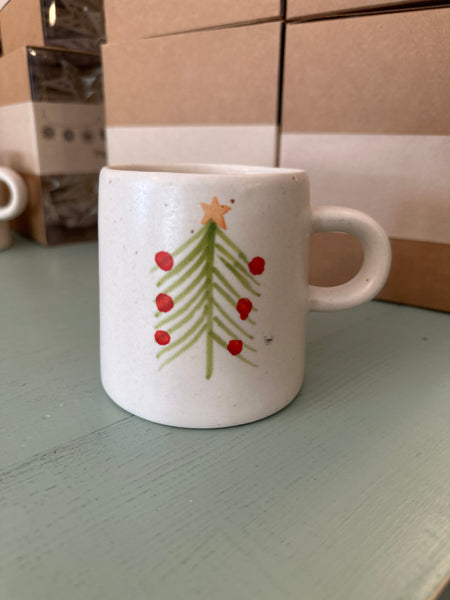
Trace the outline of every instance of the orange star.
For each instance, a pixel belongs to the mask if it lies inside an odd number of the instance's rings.
[[[205,224],[211,221],[215,222],[219,226],[224,229],[228,229],[227,228],[223,215],[230,211],[231,207],[219,204],[217,197],[213,197],[211,204],[206,204],[202,202],[201,203],[202,208],[204,212],[204,215],[201,221],[201,224]]]

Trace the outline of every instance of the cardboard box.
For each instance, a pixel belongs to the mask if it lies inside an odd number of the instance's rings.
[[[278,134],[278,96],[282,23],[272,23],[197,32],[103,46],[103,56],[108,158],[110,164],[140,164],[178,162],[226,162],[274,166],[276,162]]]
[[[235,24],[250,23],[272,19],[280,19],[283,15],[283,0],[229,0],[225,2],[221,0],[169,0],[129,0],[125,3],[121,0],[105,0],[105,14],[107,38],[108,42],[113,42],[146,38],[156,36]]]
[[[280,158],[281,167],[302,167],[310,173],[312,205],[333,204],[348,206],[365,211],[379,221],[392,239],[394,251],[392,272],[380,298],[450,311],[450,265],[447,259],[450,240],[450,87],[448,75],[450,8],[435,9],[293,24],[287,25]],[[329,279],[327,260],[333,256],[343,281],[356,262],[349,258],[348,244],[341,235],[329,234],[312,248],[329,244],[330,250],[327,256],[312,252],[312,281]]]
[[[24,46],[46,46],[94,52],[99,52],[100,44],[104,42],[105,37],[104,28],[103,5],[102,0],[9,0],[0,13],[0,25],[3,53],[6,54]]]
[[[0,9],[0,57],[1,57],[3,53],[2,40],[1,34],[2,30],[2,12]]]
[[[416,8],[422,6],[427,6],[439,4],[438,0],[401,0],[287,0],[286,13],[287,20],[307,20],[319,18],[332,17],[339,15],[350,14],[362,14],[366,12],[380,12],[404,10],[408,10],[413,6]]]
[[[379,299],[449,312],[450,308],[450,244],[443,244],[391,238],[392,258],[391,273],[385,286],[378,296]],[[310,250],[311,260],[310,283],[314,285],[338,285],[352,278],[361,267],[363,256],[361,245],[354,237],[345,234],[331,233],[321,233],[312,236]]]
[[[98,171],[105,162],[101,70],[100,57],[91,54],[27,46],[0,58],[0,164],[6,164],[21,172],[39,175],[46,175],[58,173],[90,173]]]
[[[90,214],[97,203],[96,181],[101,167],[105,164],[103,100],[100,59],[98,55],[45,48],[27,47],[15,51],[0,58],[0,164],[10,166],[26,177],[29,187],[30,202],[25,213],[17,222],[19,230],[44,244],[85,238],[87,229],[93,226]]]
[[[81,241],[97,240],[97,208],[98,186],[98,173],[42,176],[21,173],[26,183],[28,191],[28,205],[26,211],[12,222],[13,228],[20,233],[29,237],[45,245],[51,245]]]

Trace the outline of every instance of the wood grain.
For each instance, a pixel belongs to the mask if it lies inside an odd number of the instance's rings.
[[[42,247],[17,236],[13,248],[0,254],[0,393],[0,432],[1,440],[0,467],[15,463],[124,417],[126,413],[112,403],[98,402],[100,389],[98,349],[98,321],[97,244],[91,243],[52,249]]]
[[[447,473],[450,456],[448,425],[450,418],[448,359],[450,352],[450,325],[446,314],[374,302],[343,313],[309,315],[306,382],[300,396],[282,413],[254,424],[222,430],[182,430],[149,423],[117,410],[102,391],[98,380],[97,341],[96,244],[44,249],[22,241],[0,258],[1,301],[10,310],[1,314],[2,383],[1,409],[3,467],[0,473],[0,597],[9,600],[105,600],[161,598],[262,600],[295,599],[377,600],[384,598],[427,600],[449,573],[450,498]],[[14,441],[33,432],[33,439],[14,461]]]

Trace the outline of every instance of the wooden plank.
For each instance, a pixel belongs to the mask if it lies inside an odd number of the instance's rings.
[[[0,457],[0,467],[22,461],[29,457],[126,417],[126,413],[109,401],[101,388],[99,376],[98,337],[97,244],[89,243],[51,249],[38,246],[17,236],[13,247],[0,255],[0,385],[0,431],[2,446]]]
[[[51,420],[36,419],[35,437],[53,439],[34,442],[34,455],[0,471],[2,490],[0,497],[0,596],[13,600],[47,600],[147,598],[224,599],[296,599],[376,600],[383,598],[426,600],[449,572],[450,496],[448,486],[450,398],[448,359],[450,352],[450,323],[445,314],[377,302],[335,315],[310,315],[306,383],[299,397],[282,413],[258,423],[231,429],[203,431],[174,429],[149,423],[116,410],[98,388],[95,360],[96,297],[92,286],[96,265],[90,245],[49,250],[19,246],[8,253],[7,281],[15,287],[15,325],[6,323],[6,338],[11,341],[18,330],[36,329],[23,343],[13,342],[13,358],[39,390],[45,389],[45,369],[49,369],[49,390],[66,390],[70,408],[58,421],[58,434],[41,426]],[[24,409],[36,410],[23,394],[1,423],[19,433]],[[45,252],[45,260],[32,258],[39,251]]]

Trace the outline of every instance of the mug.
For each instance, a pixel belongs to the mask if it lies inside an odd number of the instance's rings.
[[[223,165],[138,166],[106,167],[101,170],[99,197],[100,338],[102,385],[112,400],[129,412],[157,423],[194,428],[216,428],[252,422],[277,412],[295,399],[303,382],[305,347],[305,322],[308,311],[328,311],[353,307],[374,297],[383,286],[390,268],[390,243],[382,228],[366,214],[348,208],[327,206],[310,209],[308,177],[303,170]],[[363,246],[364,260],[361,270],[350,282],[327,288],[308,286],[308,254],[310,234],[321,231],[341,231],[356,236]]]
[[[0,167],[0,183],[4,183],[8,192],[5,200],[3,192],[4,188],[0,185],[0,251],[9,247],[12,243],[12,239],[8,221],[20,215],[26,207],[27,199],[27,190],[24,180],[14,171],[7,167]]]

